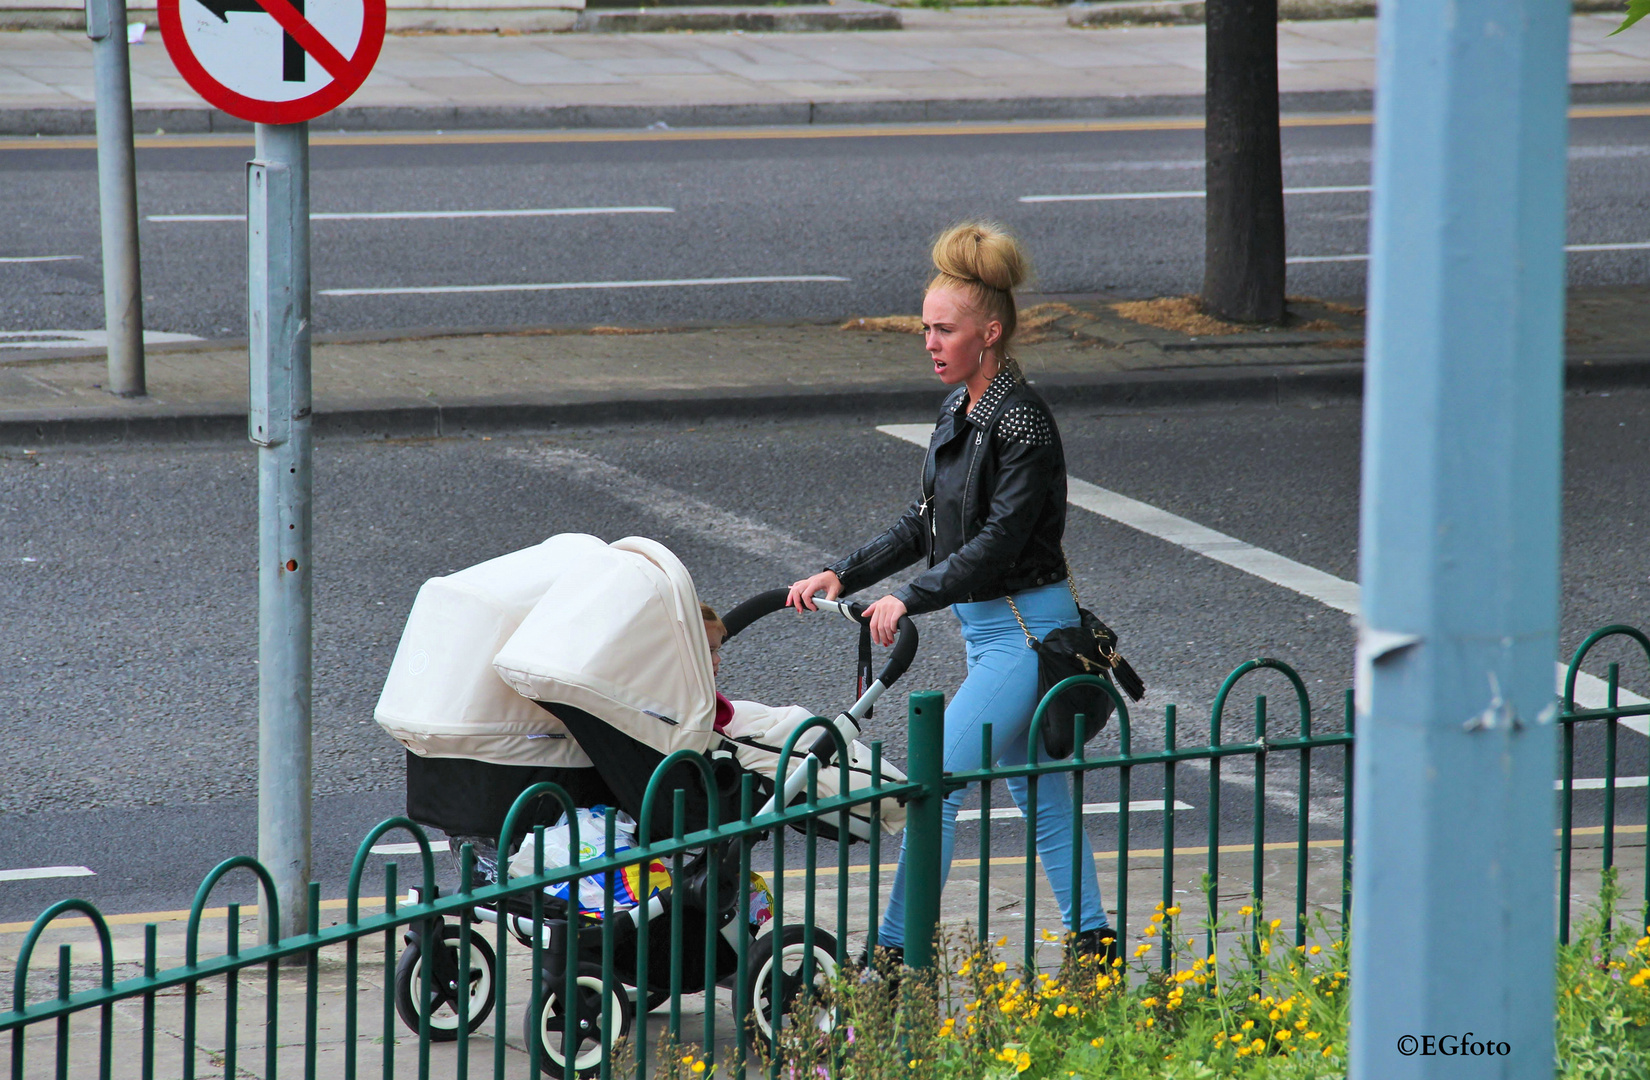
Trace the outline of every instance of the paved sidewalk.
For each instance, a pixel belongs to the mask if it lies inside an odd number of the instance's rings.
[[[649,330],[602,328],[319,342],[314,349],[314,398],[319,432],[364,435],[429,435],[693,417],[869,412],[931,408],[939,394],[911,316],[862,324],[722,327]],[[1121,303],[1099,296],[1027,297],[1018,352],[1028,373],[1055,403],[1168,405],[1210,401],[1345,400],[1361,392],[1363,339],[1362,310],[1352,304],[1296,299],[1289,328],[1250,330],[1200,322],[1170,301]],[[247,358],[244,343],[222,341],[150,349],[148,398],[122,401],[104,391],[105,362],[101,354],[14,354],[0,359],[0,446],[105,438],[244,438]],[[1650,285],[1580,290],[1570,296],[1568,356],[1572,388],[1650,385]]]
[[[317,127],[384,130],[525,127],[637,127],[660,121],[679,126],[1038,118],[1199,112],[1203,87],[1204,33],[1202,26],[1071,28],[1064,7],[988,7],[903,10],[906,30],[881,32],[450,35],[391,36],[373,75],[349,104],[317,122]],[[79,32],[0,32],[0,134],[78,134],[92,131],[90,42]],[[1279,26],[1280,81],[1287,111],[1367,109],[1374,80],[1375,24],[1368,19],[1285,23]],[[1606,37],[1620,22],[1617,14],[1593,14],[1572,20],[1572,75],[1579,100],[1645,98],[1650,77],[1650,33]],[[131,50],[138,131],[197,132],[247,127],[204,106],[176,73],[157,33]]]
[[[522,1075],[527,1063],[522,1021],[531,984],[528,951],[512,944],[505,967],[506,1010],[483,1021],[470,1042],[470,1076],[491,1076],[496,1038],[504,1038],[507,1075]],[[375,935],[360,944],[355,998],[360,1022],[355,1047],[361,1076],[379,1075],[385,1054],[383,938]],[[343,1075],[345,1003],[350,996],[343,948],[323,951],[317,964],[316,1075]],[[72,945],[71,987],[76,991],[95,987],[99,976],[96,936],[83,920],[66,920],[45,935],[30,964],[30,999],[38,1000],[55,990],[59,943]],[[183,915],[116,916],[111,926],[116,982],[142,974],[144,921],[157,921],[157,968],[181,967],[185,945]],[[1019,955],[1024,913],[1023,860],[993,859],[989,897],[992,935],[1006,935],[1005,959]],[[238,978],[237,1054],[252,1073],[261,1074],[266,1041],[267,975],[253,968]],[[194,1076],[214,1076],[224,1070],[227,986],[221,977],[200,983]],[[284,967],[279,976],[276,1038],[282,1071],[300,1070],[305,1039],[305,971]],[[1308,911],[1332,928],[1339,921],[1341,849],[1336,841],[1318,841],[1308,854]],[[180,987],[158,993],[155,1005],[156,1076],[177,1078],[182,1072],[185,996]],[[1161,892],[1161,860],[1156,852],[1130,853],[1128,943],[1136,944]],[[941,925],[955,933],[977,917],[978,864],[961,858],[942,899]],[[1571,892],[1574,917],[1580,917],[1599,896],[1601,852],[1594,830],[1577,836]],[[142,999],[129,999],[112,1010],[112,1044],[120,1075],[132,1075],[142,1047]],[[1248,848],[1224,848],[1218,892],[1220,906],[1228,914],[1251,897]],[[97,1076],[97,1015],[91,1011],[73,1020],[67,1075],[75,1080]],[[1644,834],[1630,826],[1618,832],[1615,858],[1628,897],[1637,896],[1644,868]],[[1276,904],[1287,905],[1296,881],[1293,849],[1282,843],[1265,855],[1265,892]],[[42,1022],[26,1036],[26,1076],[53,1076],[57,1027]],[[849,956],[861,950],[869,899],[862,870],[853,872],[849,889]],[[388,1029],[395,1076],[417,1075],[418,1039],[395,1018]],[[731,992],[723,989],[715,1005],[718,1058],[728,1061],[734,1036]],[[219,907],[201,923],[202,960],[221,954],[227,935],[226,913]],[[1204,849],[1188,848],[1177,863],[1189,913],[1198,911],[1197,876]],[[681,1025],[685,1042],[703,1038],[704,997],[683,996]],[[14,969],[26,928],[20,924],[0,925],[0,970]],[[834,931],[835,880],[828,870],[818,879],[817,924]],[[454,1075],[457,1048],[451,1042],[430,1047],[431,1076]],[[1097,853],[1102,885],[1115,923],[1115,854]],[[1059,915],[1039,874],[1037,927],[1059,927]],[[239,940],[250,944],[259,933],[255,909],[243,909]],[[320,919],[323,927],[342,921],[341,901],[326,901]],[[666,1009],[646,1018],[651,1042],[666,1032]],[[788,908],[799,901],[800,878],[787,874]],[[1218,939],[1223,956],[1233,954],[1237,932],[1224,931]],[[1038,962],[1051,968],[1059,957],[1055,949],[1043,949]],[[378,915],[383,905],[363,901],[362,915]],[[398,932],[391,948],[402,948]]]

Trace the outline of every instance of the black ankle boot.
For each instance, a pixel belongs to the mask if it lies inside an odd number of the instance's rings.
[[[1116,933],[1111,927],[1099,927],[1072,935],[1067,942],[1067,956],[1076,959],[1092,959],[1097,960],[1109,968],[1118,959],[1119,953]]]
[[[877,945],[874,969],[886,975],[897,976],[904,963],[904,950],[902,946]],[[862,969],[871,969],[873,965],[867,950],[862,952],[857,959],[857,965]]]

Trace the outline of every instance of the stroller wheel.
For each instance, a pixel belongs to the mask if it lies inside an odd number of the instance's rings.
[[[837,974],[836,941],[833,935],[819,928],[813,928],[812,987],[805,989],[803,982],[805,928],[801,925],[790,925],[755,939],[748,958],[748,999],[752,1004],[751,1028],[764,1045],[771,1048],[774,1036],[774,950],[779,941],[780,989],[780,1031],[799,1022],[814,1024],[822,1031],[829,1031],[833,1021],[831,1012],[815,1004],[823,990]]]
[[[431,971],[430,997],[428,1003],[430,1038],[434,1043],[457,1039],[459,1022],[458,1005],[461,984],[468,984],[468,1029],[474,1032],[489,1015],[494,1005],[495,956],[492,947],[480,933],[470,934],[470,965],[467,979],[460,979],[458,971],[460,926],[446,924],[433,948],[437,953]],[[422,1013],[415,1004],[422,989],[423,959],[419,945],[413,944],[403,951],[396,968],[395,1001],[398,1014],[409,1029],[418,1032]]]
[[[571,1018],[563,1000],[564,978],[562,973],[539,973],[542,1006],[536,1018],[530,1003],[524,1016],[524,1038],[531,1046],[531,1040],[538,1038],[541,1068],[544,1074],[565,1079],[594,1077],[619,1044],[629,1037],[634,1019],[634,1008],[623,986],[617,983],[612,986],[607,999],[611,1022],[605,1034],[602,1029],[602,971],[599,965],[584,963],[579,965],[577,975],[576,1016]],[[572,1067],[566,1062],[564,1040],[570,1018],[576,1023]]]

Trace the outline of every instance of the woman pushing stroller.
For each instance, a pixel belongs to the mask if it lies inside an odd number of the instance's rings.
[[[815,608],[814,597],[857,592],[924,558],[927,571],[866,608],[873,639],[890,645],[899,618],[952,607],[965,639],[968,675],[945,710],[945,770],[981,769],[981,724],[991,723],[994,760],[1005,765],[1025,764],[1028,728],[1038,700],[1038,656],[1026,639],[1080,623],[1062,546],[1068,480],[1059,432],[1047,404],[1028,384],[1009,350],[1018,317],[1013,291],[1027,277],[1027,259],[1016,240],[995,224],[965,223],[945,231],[932,248],[936,271],[922,305],[926,343],[937,377],[949,388],[925,460],[921,496],[889,530],[822,572],[792,584],[786,602],[799,610]],[[1112,958],[1117,948],[1102,907],[1091,847],[1082,829],[1074,851],[1072,791],[1062,776],[1037,777],[1037,849],[1067,925],[1079,928],[1068,946],[1077,953]],[[903,961],[906,864],[904,850],[877,940],[893,962]],[[948,795],[943,806],[942,879],[949,873],[957,814],[967,789]],[[1027,778],[1014,778],[1007,787],[1024,814],[1033,795]],[[1073,892],[1080,892],[1082,911],[1072,911]]]

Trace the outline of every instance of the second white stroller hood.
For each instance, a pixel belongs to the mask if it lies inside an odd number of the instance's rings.
[[[375,720],[410,751],[423,757],[475,759],[495,764],[588,768],[592,762],[552,715],[518,694],[499,678],[492,665],[493,657],[564,568],[577,560],[568,551],[591,546],[606,549],[597,537],[566,534],[552,537],[540,545],[494,558],[450,575],[430,579],[419,589],[375,711]]]
[[[525,699],[572,706],[665,753],[687,748],[705,752],[723,742],[714,730],[715,690],[709,648],[696,592],[689,572],[668,548],[645,538],[629,537],[607,545],[593,538],[563,553],[566,561],[538,603],[493,659],[497,674]]]

